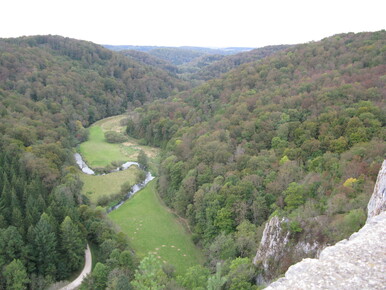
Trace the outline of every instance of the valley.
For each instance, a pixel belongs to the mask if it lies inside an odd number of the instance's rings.
[[[128,238],[131,245],[139,258],[152,254],[164,264],[170,264],[179,275],[184,274],[189,267],[200,264],[204,261],[203,255],[191,240],[191,236],[175,216],[167,208],[158,196],[154,180],[128,200],[123,205],[109,213],[109,217]],[[104,133],[109,131],[122,132],[125,127],[122,122],[128,115],[120,115],[100,120],[89,127],[90,134],[89,141],[82,143],[79,147],[86,164],[93,164],[92,169],[96,170],[95,166],[111,167],[112,163],[118,164],[129,161],[137,161],[138,151],[143,150],[149,157],[149,164],[156,165],[159,149],[146,146],[139,145],[135,139],[125,140],[121,143],[112,144],[107,142],[104,137]],[[136,177],[140,170],[137,166],[131,166],[127,169],[102,175],[93,175],[80,173],[80,178],[84,183],[83,192],[90,200],[92,204],[103,205],[103,201],[112,196],[116,196],[124,187],[127,192],[136,182]],[[113,203],[118,202],[114,199]]]
[[[320,40],[296,45],[272,45],[230,55],[219,55],[192,48],[160,48],[153,51],[136,51],[130,46],[121,51],[113,51],[91,42],[52,35],[42,35],[0,39],[0,289],[46,289],[73,279],[83,268],[85,248],[89,244],[93,253],[93,269],[79,289],[261,289],[282,276],[293,265],[305,258],[317,258],[324,248],[337,244],[365,226],[364,236],[377,222],[366,226],[369,200],[386,154],[386,31],[374,32],[336,34]],[[126,197],[133,185],[138,190],[145,179],[145,187],[112,212],[110,208]],[[368,249],[379,244],[363,237]],[[375,259],[377,265],[366,270],[383,269],[384,264]],[[374,204],[380,204],[379,211],[384,211],[384,200],[377,198]]]

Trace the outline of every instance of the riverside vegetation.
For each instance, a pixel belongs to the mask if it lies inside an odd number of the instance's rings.
[[[140,259],[149,254],[154,254],[161,263],[175,269],[176,273],[183,274],[189,267],[202,263],[203,257],[192,241],[187,231],[165,207],[157,197],[155,187],[153,182],[122,206],[110,213],[109,217],[129,238],[129,242]],[[141,166],[152,168],[157,156],[157,149],[136,144],[132,138],[128,143],[127,136],[112,145],[105,137],[107,132],[115,132],[119,134],[126,128],[120,121],[127,119],[126,114],[99,120],[89,128],[90,133],[88,141],[80,144],[80,150],[85,157],[86,163],[96,166],[112,167],[112,162],[116,166],[124,161],[142,160]],[[131,166],[127,169],[102,175],[81,174],[80,178],[84,183],[82,192],[89,198],[92,203],[104,206],[111,201],[116,204],[122,195],[126,195],[134,184],[141,181],[138,176],[141,171],[137,166]],[[146,157],[141,157],[141,152]],[[148,155],[153,156],[148,159]]]
[[[359,229],[365,222],[365,210],[378,170],[386,152],[385,133],[385,60],[386,31],[372,33],[340,34],[315,42],[278,49],[262,58],[251,59],[250,54],[259,54],[259,49],[238,56],[241,60],[234,62],[213,58],[197,70],[178,77],[176,72],[163,65],[155,66],[147,64],[134,55],[129,57],[94,44],[56,36],[39,36],[0,40],[0,272],[0,288],[15,289],[44,289],[56,281],[67,279],[81,268],[86,241],[94,244],[99,260],[81,288],[88,289],[166,288],[256,289],[256,278],[262,269],[252,264],[264,223],[272,214],[289,218],[288,229],[293,243],[301,239],[315,239],[322,243],[333,243]],[[195,242],[205,253],[205,264],[191,267],[183,273],[174,270],[155,255],[134,256],[130,240],[133,229],[118,233],[103,209],[93,205],[82,190],[83,185],[72,157],[72,149],[89,138],[86,128],[99,119],[128,112],[126,133],[141,143],[161,149],[157,184],[152,184],[168,207],[188,222]],[[296,259],[285,259],[278,264],[272,276],[281,275]],[[210,63],[212,69],[221,70],[222,74],[211,73],[200,75]]]

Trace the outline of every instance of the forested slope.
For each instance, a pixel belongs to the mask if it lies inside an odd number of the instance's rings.
[[[156,98],[164,98],[181,89],[185,88],[185,84],[163,70],[141,64],[92,43],[55,36],[37,36],[12,39],[0,39],[0,248],[0,289],[24,289],[28,286],[32,289],[43,289],[54,281],[66,279],[82,266],[86,239],[100,249],[100,262],[105,262],[113,250],[116,259],[120,259],[119,263],[109,265],[110,270],[117,266],[112,283],[121,276],[128,281],[134,270],[132,264],[134,258],[128,250],[127,240],[121,235],[117,235],[105,218],[103,210],[90,208],[80,192],[83,183],[78,179],[71,148],[88,137],[84,127],[99,119],[124,112],[128,106],[138,105]],[[91,276],[90,285],[94,283]]]
[[[197,68],[191,76],[191,78],[199,80],[205,80],[205,81],[219,77],[223,74],[246,63],[253,62],[265,58],[290,47],[289,45],[277,45],[275,46],[268,46],[260,48],[255,49],[250,51],[224,57],[213,60],[207,61],[199,59],[195,62],[199,62],[196,65],[188,64],[188,66]]]
[[[156,67],[157,67],[175,74],[178,72],[178,67],[169,62],[145,52],[134,50],[122,50],[124,51],[120,51],[120,53],[138,62],[142,63],[146,65],[150,65]]]
[[[366,219],[365,209],[378,171],[386,152],[385,133],[386,31],[381,32],[337,35],[319,41],[295,46],[261,61],[245,64],[218,79],[210,81],[197,88],[165,100],[160,100],[131,112],[132,117],[126,130],[130,135],[143,138],[143,142],[162,147],[164,151],[160,171],[158,189],[166,203],[188,219],[194,232],[196,241],[207,249],[209,264],[213,266],[219,261],[225,261],[231,266],[236,256],[249,258],[255,255],[258,229],[272,215],[288,217],[287,228],[292,242],[317,240],[320,244],[334,243],[362,227]],[[270,277],[280,274],[300,257],[290,256],[279,264]],[[254,275],[246,276],[246,282],[252,283]],[[228,280],[227,285],[231,288],[234,281]]]
[[[291,46],[288,45],[277,45],[275,46],[268,46],[251,50],[245,51],[241,48],[232,50],[221,49],[189,48],[180,47],[172,48],[163,48],[153,49],[145,52],[136,50],[122,50],[120,53],[138,62],[148,65],[154,66],[178,75],[182,79],[189,81],[195,86],[209,80],[220,77],[223,74],[243,64],[259,60],[274,54]]]

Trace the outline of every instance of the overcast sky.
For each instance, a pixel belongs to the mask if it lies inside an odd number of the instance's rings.
[[[0,37],[16,37],[26,35],[47,34],[60,35],[73,38],[87,40],[100,44],[122,44],[139,45],[227,47],[232,46],[259,47],[272,44],[289,44],[302,43],[321,39],[338,33],[349,32],[374,31],[386,28],[386,0],[256,0],[111,0],[102,1],[96,0],[1,0]]]

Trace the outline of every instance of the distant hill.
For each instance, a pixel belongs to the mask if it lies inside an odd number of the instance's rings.
[[[245,47],[238,47],[216,48],[203,47],[189,46],[174,47],[164,46],[146,46],[124,45],[103,45],[104,47],[114,51],[131,50],[141,51],[145,52],[149,52],[153,50],[164,49],[170,49],[174,50],[175,49],[195,51],[207,54],[214,54],[229,55],[252,50],[255,48]]]
[[[238,53],[238,54],[221,57],[213,61],[209,61],[205,63],[207,65],[193,65],[198,68],[190,77],[193,79],[202,80],[206,81],[211,79],[220,77],[223,74],[241,65],[258,60],[263,59],[276,53],[287,48],[291,47],[291,45],[278,45],[274,46],[268,46],[260,48],[255,49],[250,51]],[[200,64],[199,58],[195,60]],[[192,66],[192,62],[187,65]]]
[[[155,99],[168,97],[176,89],[186,89],[187,85],[165,70],[123,56],[93,43],[55,36],[37,36],[11,39],[0,39],[0,50],[2,54],[0,70],[0,86],[15,90],[23,97],[39,101],[46,99],[57,102],[62,102],[62,97],[65,93],[67,99],[75,100],[81,104],[83,99],[88,107],[85,111],[94,111],[98,119],[107,115],[116,114],[123,111],[127,103],[136,101],[141,103]],[[97,120],[93,118],[89,122]]]
[[[174,47],[162,46],[146,46],[124,45],[120,45],[116,46],[112,45],[105,45],[103,46],[111,50],[118,51],[132,50],[136,51],[145,52],[158,58],[166,61],[173,65],[179,66],[193,61],[203,56],[216,55],[230,55],[252,50],[254,48],[242,47],[214,48],[189,46]]]
[[[106,45],[105,47],[119,52],[126,56],[128,56],[134,60],[147,65],[151,65],[178,75],[185,80],[193,80],[193,84],[197,85],[207,80],[218,77],[222,74],[242,64],[264,58],[276,52],[291,47],[288,45],[269,46],[255,49],[241,47],[219,48],[191,47],[190,46],[178,47],[133,46],[126,45],[120,46],[114,46]]]
[[[178,67],[165,60],[150,54],[143,51],[135,50],[120,50],[119,53],[145,65],[148,65],[160,68],[160,69],[168,71],[172,73],[177,74],[178,72]]]

